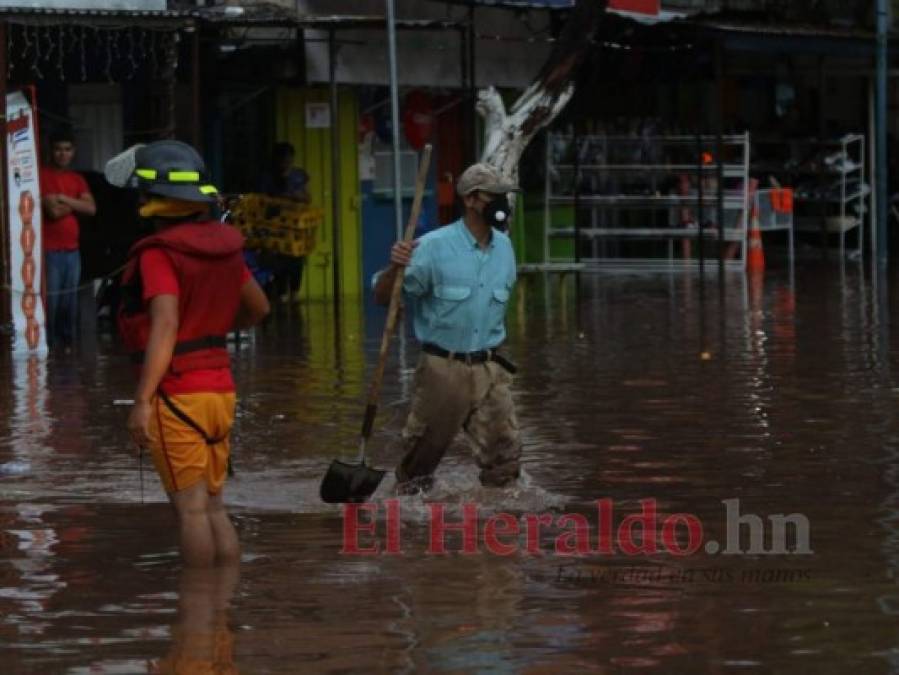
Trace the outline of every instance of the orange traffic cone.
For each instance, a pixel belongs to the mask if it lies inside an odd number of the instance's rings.
[[[757,208],[752,208],[752,215],[749,236],[747,259],[747,271],[763,271],[765,267],[765,260]]]

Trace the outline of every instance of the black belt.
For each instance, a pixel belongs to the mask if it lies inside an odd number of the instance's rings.
[[[223,335],[211,335],[189,340],[182,341],[177,343],[174,348],[173,355],[180,355],[205,349],[222,348],[227,348],[227,338]],[[131,353],[130,357],[133,364],[140,364],[144,362],[145,352],[141,351]]]
[[[421,348],[425,353],[444,358],[451,358],[469,364],[481,364],[491,360],[497,363],[511,374],[517,373],[517,368],[514,363],[499,354],[493,349],[462,353],[456,352],[452,352],[432,343],[424,343]]]

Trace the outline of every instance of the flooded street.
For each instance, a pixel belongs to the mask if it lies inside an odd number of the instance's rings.
[[[889,329],[899,303],[857,265],[810,263],[798,268],[793,285],[787,275],[770,270],[761,284],[731,273],[722,288],[714,275],[602,275],[522,277],[508,314],[508,354],[520,366],[514,390],[524,441],[524,480],[513,490],[480,489],[474,462],[461,439],[441,465],[430,501],[446,504],[446,522],[461,523],[465,502],[478,503],[481,524],[499,512],[525,523],[529,514],[550,514],[554,521],[535,534],[540,554],[530,553],[524,527],[505,557],[489,551],[480,537],[475,554],[461,554],[461,537],[450,536],[447,555],[429,555],[429,506],[416,496],[399,500],[399,554],[342,555],[342,509],[320,503],[317,485],[331,459],[355,453],[370,371],[376,360],[384,310],[345,302],[337,319],[328,305],[279,308],[254,337],[234,347],[239,399],[234,448],[235,476],[224,489],[244,549],[240,570],[182,574],[173,518],[148,457],[141,468],[124,427],[128,408],[113,403],[133,396],[128,363],[106,334],[82,357],[38,363],[0,361],[0,669],[4,674],[203,672],[189,663],[215,662],[218,672],[263,673],[342,672],[540,673],[591,672],[723,673],[730,672],[899,673],[899,350],[899,333]],[[562,514],[579,514],[590,524],[592,547],[597,546],[597,500],[612,499],[615,526],[653,499],[659,514],[691,514],[704,528],[703,548],[690,556],[629,554],[561,556],[554,549]],[[738,500],[741,514],[802,514],[810,523],[810,554],[711,554],[704,543],[727,536],[725,500]],[[377,466],[394,466],[418,351],[413,339],[394,341],[372,447]],[[360,545],[383,544],[393,478],[388,475],[372,502],[379,509],[375,535],[360,533]],[[764,545],[774,545],[769,524]]]

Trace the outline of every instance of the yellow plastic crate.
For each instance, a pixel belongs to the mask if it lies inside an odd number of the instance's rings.
[[[297,257],[308,255],[315,249],[319,225],[323,222],[323,211],[299,203],[292,200],[255,193],[242,195],[232,209],[232,222],[246,237],[246,248],[262,250]]]

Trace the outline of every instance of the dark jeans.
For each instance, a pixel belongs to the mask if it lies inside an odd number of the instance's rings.
[[[47,289],[47,339],[49,348],[71,347],[73,343],[77,316],[77,287],[80,281],[81,265],[80,253],[76,251],[45,251],[45,258]]]

